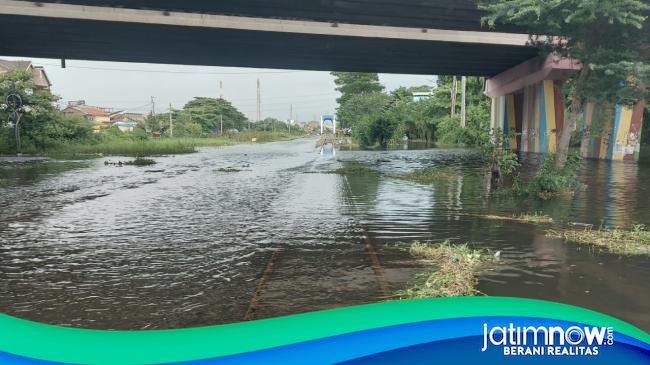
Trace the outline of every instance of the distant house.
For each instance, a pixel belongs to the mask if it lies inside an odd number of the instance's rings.
[[[418,102],[429,98],[433,96],[433,94],[431,91],[421,92],[416,91],[412,93],[412,99],[414,102]]]
[[[0,74],[1,74],[13,71],[26,71],[31,73],[33,82],[36,88],[41,90],[45,90],[49,91],[52,85],[46,73],[44,68],[41,66],[34,66],[31,61],[23,60],[14,61],[4,60],[0,60]]]
[[[305,128],[306,128],[311,132],[316,131],[316,130],[320,131],[320,122],[316,121],[311,121],[307,123],[306,122]]]
[[[120,111],[114,113],[110,115],[110,119],[112,124],[118,127],[119,130],[123,132],[132,132],[137,127],[138,123],[146,121],[147,116],[146,114],[129,112]]]
[[[137,122],[127,121],[120,121],[113,123],[121,132],[133,132],[134,130],[137,126]]]
[[[120,112],[111,113],[110,118],[113,123],[122,122],[144,122],[148,115],[146,114],[120,111]]]
[[[93,124],[93,128],[97,131],[103,128],[105,128],[111,125],[110,111],[109,109],[93,106],[86,105],[84,100],[69,102],[68,106],[61,112],[67,115],[73,115],[85,118]]]

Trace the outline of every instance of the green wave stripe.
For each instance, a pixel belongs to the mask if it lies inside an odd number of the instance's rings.
[[[240,323],[186,329],[131,331],[108,331],[68,328],[37,323],[0,314],[0,350],[28,357],[53,361],[89,364],[122,364],[161,363],[202,359],[258,350],[352,332],[412,322],[451,318],[487,316],[514,316],[537,317],[571,321],[600,326],[612,326],[618,332],[650,343],[650,335],[640,329],[615,318],[588,309],[557,303],[529,299],[498,297],[453,297],[385,302]]]

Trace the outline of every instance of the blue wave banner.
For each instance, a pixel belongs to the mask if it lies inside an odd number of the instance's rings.
[[[0,314],[0,364],[178,364],[197,365],[222,364],[542,364],[650,364],[650,336],[647,332],[612,317],[582,308],[550,302],[526,299],[494,297],[457,297],[386,302],[241,323],[187,329],[140,331],[107,331],[67,328],[36,323]]]

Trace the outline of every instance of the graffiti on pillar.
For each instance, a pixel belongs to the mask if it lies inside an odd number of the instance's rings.
[[[492,107],[492,128],[502,130],[509,149],[527,152],[540,153],[555,152],[557,144],[558,134],[562,129],[564,118],[564,108],[561,81],[545,80],[538,83],[530,85],[514,93],[493,98]],[[583,157],[610,160],[638,160],[640,145],[640,137],[645,102],[641,101],[632,107],[603,103],[590,103],[585,107],[577,128],[582,134],[581,153]]]
[[[642,125],[643,113],[645,103],[641,101],[632,107],[602,103],[589,103],[584,109],[578,128],[582,134],[581,152],[584,157],[588,158],[612,160],[638,160],[640,147],[639,137]]]

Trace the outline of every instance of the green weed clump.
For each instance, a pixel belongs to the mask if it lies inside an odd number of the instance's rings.
[[[580,156],[574,155],[570,156],[563,168],[557,168],[555,164],[556,155],[551,155],[546,158],[544,162],[537,172],[530,184],[529,190],[534,193],[539,197],[543,199],[547,199],[564,195],[573,195],[581,185],[577,178],[581,160]]]
[[[472,249],[466,244],[451,244],[448,240],[438,244],[416,242],[412,244],[409,251],[415,257],[422,260],[431,266],[431,271],[419,276],[413,286],[397,294],[402,299],[457,296],[471,296],[479,294],[476,288],[477,282],[476,276],[480,270],[484,268],[486,264],[492,260],[493,256],[480,250]]]
[[[490,215],[486,215],[482,218],[493,220],[500,220],[513,221],[527,223],[541,223],[548,224],[553,223],[553,218],[540,212],[536,212],[532,213],[523,213],[519,215],[508,216]]]
[[[446,168],[430,167],[432,168],[428,168],[420,169],[401,175],[394,176],[397,178],[404,180],[422,183],[429,183],[443,181],[449,181],[459,176],[454,172]]]
[[[221,172],[230,173],[241,172],[242,170],[236,168],[228,167],[226,168],[220,168],[216,171]]]
[[[138,166],[148,166],[155,165],[156,161],[155,160],[139,157],[138,157],[134,160],[125,162],[125,165]]]
[[[644,224],[635,225],[630,229],[617,228],[609,229],[593,229],[589,227],[582,229],[577,229],[573,228],[560,230],[547,230],[546,237],[555,238],[582,244],[587,244],[605,248],[614,253],[626,255],[650,255],[650,232]]]
[[[546,200],[560,197],[573,196],[575,192],[584,187],[577,179],[582,157],[575,155],[570,156],[562,169],[555,166],[555,155],[548,155],[530,182],[526,182],[522,181],[519,176],[514,176],[512,184],[510,187],[498,190],[497,194],[501,196],[534,196]]]
[[[345,162],[345,166],[344,166],[333,171],[334,173],[342,175],[364,175],[377,174],[377,171],[359,162],[353,161]]]

